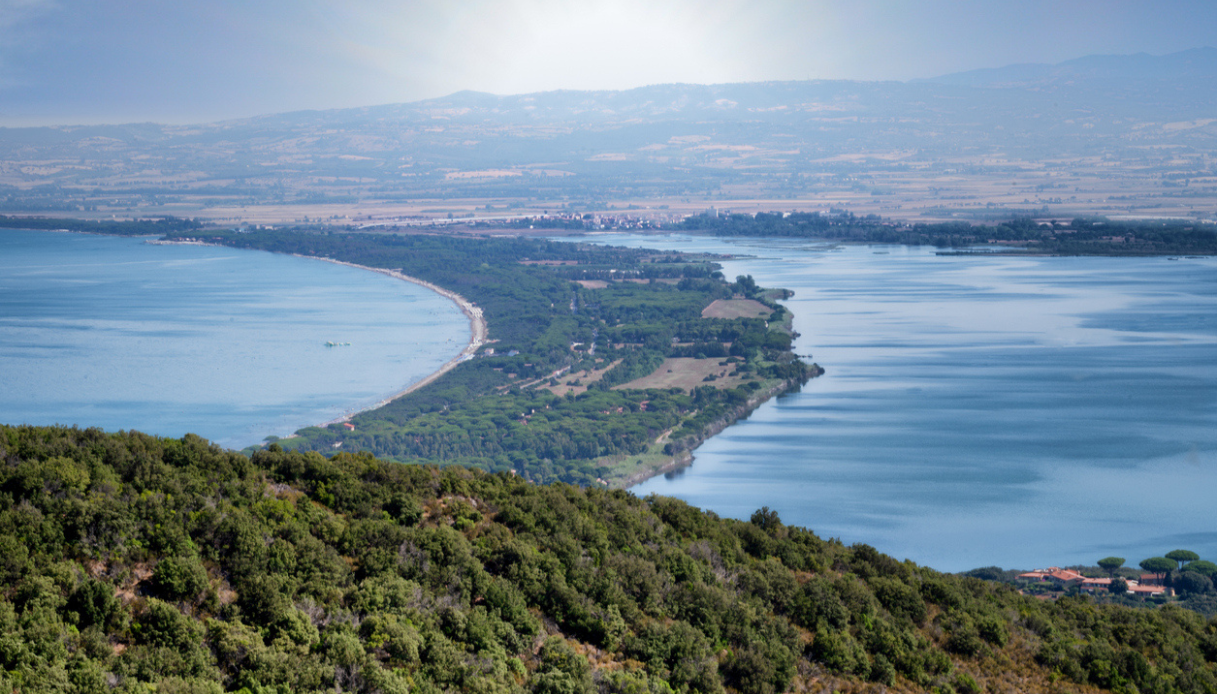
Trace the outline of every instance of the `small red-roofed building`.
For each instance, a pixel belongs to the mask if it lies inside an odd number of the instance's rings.
[[[1058,567],[1050,567],[1047,569],[1040,569],[1019,575],[1018,578],[1022,580],[1043,581],[1051,581],[1066,587],[1070,587],[1082,584],[1086,577],[1072,570],[1062,569]]]
[[[1146,585],[1135,582],[1129,582],[1129,593],[1139,597],[1152,597],[1173,595],[1173,590],[1160,585]]]
[[[1079,590],[1090,593],[1110,592],[1111,586],[1113,579],[1109,578],[1085,578],[1079,586]]]
[[[1079,586],[1085,581],[1086,577],[1079,573],[1071,570],[1063,569],[1058,569],[1047,575],[1049,580],[1066,587]]]
[[[1046,569],[1037,569],[1026,573],[1020,574],[1017,578],[1022,580],[1043,581],[1047,581],[1049,576],[1054,572],[1061,570],[1057,567],[1050,567]]]

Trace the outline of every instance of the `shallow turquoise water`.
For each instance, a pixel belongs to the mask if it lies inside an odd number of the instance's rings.
[[[216,247],[149,245],[138,239],[66,233],[0,230],[0,422],[97,426],[110,430],[133,429],[175,437],[191,431],[229,447],[240,447],[338,417],[347,411],[367,407],[434,371],[460,351],[469,338],[468,322],[452,302],[416,285],[371,272],[310,259]],[[326,348],[326,341],[349,342],[350,346]]]
[[[796,352],[812,355],[828,372],[793,394],[771,401],[696,450],[694,465],[680,473],[646,481],[631,491],[676,496],[725,516],[744,518],[767,504],[789,523],[810,527],[822,536],[872,544],[884,552],[950,571],[989,565],[1026,568],[1086,563],[1114,554],[1136,562],[1183,546],[1217,561],[1217,525],[1212,514],[1217,493],[1217,259],[936,257],[931,249],[855,246],[833,249],[821,244],[768,240],[726,241],[684,237],[616,236],[596,239],[603,243],[754,255],[725,263],[727,275],[752,274],[763,286],[782,286],[797,292],[787,304],[796,315]]]

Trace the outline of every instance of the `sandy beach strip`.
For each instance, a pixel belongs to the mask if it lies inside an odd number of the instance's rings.
[[[373,267],[322,257],[293,254],[298,257],[319,260],[379,273],[425,287],[453,301],[470,322],[471,336],[469,342],[457,356],[447,362],[438,370],[398,392],[368,407],[345,414],[340,417],[318,425],[323,427],[348,421],[357,414],[380,408],[396,399],[408,394],[433,382],[462,362],[469,360],[486,341],[487,335],[487,325],[481,309],[461,295],[426,281],[404,274],[399,271]]]

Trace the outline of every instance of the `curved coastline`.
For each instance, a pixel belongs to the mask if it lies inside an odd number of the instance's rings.
[[[348,412],[339,417],[313,426],[323,427],[348,421],[356,415],[382,407],[433,382],[462,362],[471,358],[486,341],[488,333],[488,326],[481,309],[463,296],[424,280],[391,269],[379,268],[323,257],[298,254],[289,254],[295,257],[323,261],[382,274],[426,288],[454,302],[464,315],[469,319],[471,335],[468,343],[457,355],[442,365],[439,369],[399,391],[367,407]],[[215,244],[193,239],[180,240],[162,239],[147,239],[145,243],[156,245],[193,245],[225,247],[221,244]]]
[[[454,368],[458,364],[471,358],[486,341],[488,328],[481,309],[463,296],[429,282],[405,274],[399,271],[356,264],[329,258],[292,254],[297,257],[313,259],[384,274],[394,278],[422,286],[454,302],[464,315],[469,319],[471,333],[470,340],[461,352],[434,372],[407,387],[368,407],[347,413],[342,416],[316,426],[323,427],[348,421],[355,415],[382,407],[396,399],[415,391],[433,382]]]
[[[327,257],[292,253],[294,257],[323,261],[378,273],[424,287],[452,301],[470,321],[470,340],[463,349],[434,372],[396,392],[366,407],[349,411],[338,417],[312,426],[323,427],[348,422],[357,415],[378,409],[439,379],[462,362],[471,359],[487,340],[488,326],[481,308],[459,294],[422,279],[405,274],[399,270],[368,266]],[[732,424],[746,417],[761,405],[777,396],[797,389],[807,381],[822,374],[824,370],[816,364],[810,364],[811,370],[803,378],[783,379],[766,387],[716,421],[709,423],[687,441],[683,450],[612,481],[598,480],[609,487],[627,489],[655,476],[675,472],[693,464],[695,451],[700,445]],[[146,241],[155,244],[224,245],[191,239],[179,241],[162,239]],[[283,438],[288,439],[294,436],[294,432]]]
[[[470,320],[471,334],[470,342],[458,355],[444,364],[440,369],[402,390],[368,407],[348,413],[319,425],[323,427],[348,421],[357,414],[377,409],[438,379],[458,364],[471,358],[485,342],[487,334],[487,324],[480,308],[459,294],[399,271],[362,265],[323,257],[292,254],[297,257],[314,259],[380,273],[425,287],[453,301]],[[745,418],[764,403],[782,394],[796,390],[809,380],[823,374],[824,370],[817,364],[811,364],[812,370],[805,379],[784,379],[758,393],[720,419],[710,423],[697,434],[689,447],[657,465],[649,466],[626,477],[623,481],[608,486],[627,489],[653,477],[678,471],[694,464],[694,450],[707,440],[741,419]]]

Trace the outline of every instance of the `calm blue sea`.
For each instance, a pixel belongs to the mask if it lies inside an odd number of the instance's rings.
[[[139,239],[67,233],[0,230],[0,423],[98,426],[108,430],[131,429],[177,437],[191,431],[228,447],[242,447],[369,406],[433,372],[462,349],[469,337],[468,322],[453,303],[421,287],[375,273],[310,259],[215,247],[150,245]],[[326,348],[326,341],[349,342],[350,346]]]
[[[893,555],[951,571],[990,565],[1025,568],[1093,562],[1108,555],[1126,556],[1130,564],[1180,547],[1217,561],[1217,267],[1216,259],[960,257],[935,256],[932,249],[867,246],[834,247],[810,242],[641,236],[602,236],[599,243],[753,255],[724,263],[727,275],[752,274],[762,285],[791,288],[799,354],[809,354],[828,371],[797,393],[771,401],[697,450],[694,464],[681,473],[649,480],[631,491],[676,496],[725,516],[745,518],[762,505],[777,509],[784,521],[848,543],[865,542]]]

